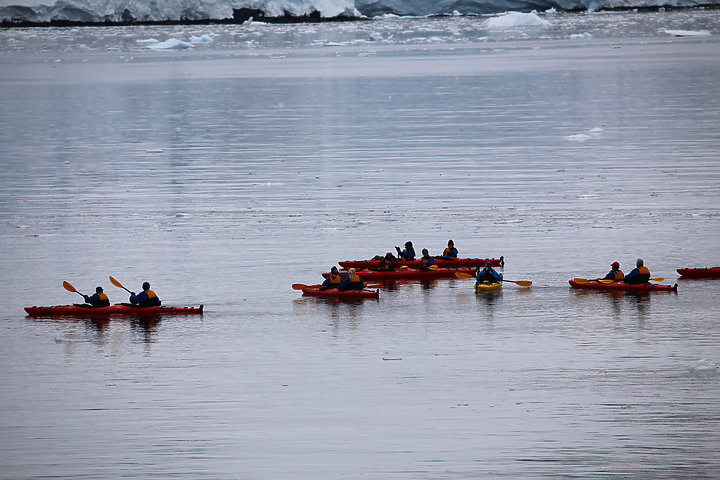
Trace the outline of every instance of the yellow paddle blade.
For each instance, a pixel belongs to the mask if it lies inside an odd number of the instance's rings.
[[[655,278],[650,278],[651,281],[660,282],[665,280],[665,278],[663,277],[653,277]]]
[[[114,277],[110,276],[109,275],[109,279],[112,284],[120,288],[126,289],[125,288],[119,281],[117,281]]]
[[[67,290],[74,293],[77,293],[77,291],[71,284],[66,281],[63,281],[63,287]]]
[[[475,278],[473,275],[462,272],[455,272],[455,276],[460,279],[464,279]]]
[[[520,286],[527,287],[531,286],[532,285],[532,281],[510,281]],[[509,280],[505,280],[503,281],[507,281]]]
[[[579,284],[588,283],[589,281],[588,279],[582,278],[574,278],[573,281]]]
[[[437,270],[439,267],[437,265],[433,264],[428,267],[430,271],[431,270]]]

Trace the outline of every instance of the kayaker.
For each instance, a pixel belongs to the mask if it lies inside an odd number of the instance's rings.
[[[407,241],[404,245],[405,249],[401,251],[400,247],[395,247],[398,253],[398,258],[407,261],[415,259],[415,251],[411,241]]]
[[[503,280],[503,275],[494,270],[492,266],[492,262],[488,261],[485,265],[485,269],[478,271],[476,278],[476,286],[479,284],[486,283],[486,284],[499,282]]]
[[[602,280],[609,280],[618,281],[623,280],[624,276],[623,272],[619,269],[620,266],[618,262],[613,262],[611,265],[611,270]]]
[[[435,263],[433,258],[429,256],[429,252],[426,248],[422,248],[422,256],[420,260],[420,263],[419,268],[423,270],[428,270],[430,266],[435,264]]]
[[[379,270],[386,271],[392,271],[398,268],[400,265],[397,259],[391,252],[387,252],[386,256],[380,261]]]
[[[644,261],[639,257],[636,262],[636,268],[632,270],[629,274],[624,277],[624,282],[627,284],[644,284],[649,283],[650,275],[649,269],[644,266]]]
[[[104,294],[102,286],[98,286],[95,291],[97,292],[91,296],[83,295],[85,302],[95,307],[110,306],[110,302],[106,294]]]
[[[348,271],[348,277],[343,280],[339,290],[363,290],[364,286],[363,281],[361,277],[357,275],[355,268],[350,268]]]
[[[340,276],[337,267],[333,266],[331,269],[331,275],[325,279],[320,289],[325,290],[333,288],[337,288],[341,287],[343,280]]]
[[[448,259],[448,258],[455,259],[458,257],[458,250],[455,248],[454,243],[452,239],[451,238],[448,242],[448,246],[444,250],[442,256],[439,258],[443,258]]]
[[[135,294],[135,292],[131,292],[131,295],[129,301],[133,304],[142,307],[161,306],[161,301],[157,296],[154,291],[150,290],[150,286],[149,282],[143,282],[142,287],[143,291],[139,294]]]

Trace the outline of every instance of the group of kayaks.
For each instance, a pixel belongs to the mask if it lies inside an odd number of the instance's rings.
[[[475,258],[435,259],[435,265],[427,269],[420,268],[416,261],[403,262],[400,267],[394,270],[378,270],[380,260],[350,260],[338,262],[341,267],[348,269],[355,268],[356,272],[364,281],[389,282],[400,280],[416,281],[455,278],[466,279],[475,277],[477,270],[489,262],[494,266],[504,266],[504,257],[484,259]],[[172,315],[202,315],[205,307],[174,307],[164,306],[142,307],[128,303],[120,303],[115,305],[96,307],[86,304],[77,304],[53,306],[39,306],[25,307],[26,313],[31,316],[84,316],[97,317],[119,315],[130,315],[144,317]],[[581,289],[633,293],[664,292],[677,292],[677,285],[663,285],[655,283],[629,284],[622,281],[602,280],[590,280],[582,278],[569,279],[570,286],[575,289]],[[337,288],[324,288],[320,285],[293,284],[293,288],[302,291],[302,296],[344,299],[379,299],[379,289],[385,285],[374,285],[365,283],[363,290],[341,290]],[[691,279],[720,278],[720,267],[706,267],[704,268],[678,268],[677,272],[683,277]],[[483,283],[475,284],[476,293],[494,292],[501,290],[504,282],[512,282],[523,287],[531,286],[532,282],[507,280],[503,282]],[[348,270],[339,271],[340,277],[347,277]],[[114,285],[124,288],[118,281],[110,277]],[[66,289],[75,292],[73,287],[64,282]],[[331,273],[322,273],[323,278],[329,277]],[[661,281],[665,279],[653,278],[650,280]]]
[[[474,279],[479,268],[483,268],[488,260],[494,266],[504,266],[504,257],[490,259],[466,258],[439,261],[430,269],[422,269],[417,266],[418,260],[403,263],[401,267],[390,271],[378,270],[380,260],[348,260],[337,263],[346,270],[339,271],[339,275],[344,278],[348,276],[348,269],[355,268],[356,272],[366,283],[366,288],[362,290],[340,290],[336,288],[324,289],[319,285],[309,286],[301,284],[292,285],[297,290],[302,290],[303,296],[349,299],[379,299],[379,288],[384,285],[367,285],[367,281],[390,282],[398,280],[429,280],[449,278]],[[653,292],[677,292],[677,284],[667,285],[656,283],[633,284],[622,281],[600,280],[591,280],[580,278],[569,279],[570,286],[574,289],[594,290],[638,294]],[[720,267],[709,267],[705,268],[680,268],[676,271],[684,278],[720,278]],[[475,288],[476,293],[496,292],[502,289],[504,283],[511,282],[524,287],[530,286],[533,282],[505,280],[500,282],[486,283],[476,283]],[[665,278],[651,278],[651,282],[660,282]],[[326,272],[321,275],[327,279],[332,273]]]
[[[348,260],[337,262],[344,269],[338,272],[343,279],[349,275],[349,269],[355,269],[357,275],[361,277],[366,287],[361,290],[344,290],[336,288],[324,288],[320,285],[293,284],[293,289],[302,290],[302,296],[347,299],[379,299],[379,289],[385,285],[369,285],[368,282],[418,281],[457,278],[474,278],[478,268],[483,268],[488,261],[494,266],[504,266],[504,257],[495,258],[457,258],[437,257],[433,258],[435,263],[428,268],[420,268],[420,259],[405,261],[399,259],[399,267],[392,270],[380,270],[380,259],[364,260]],[[321,274],[325,279],[331,276],[331,272],[326,272]],[[496,289],[501,287],[501,283],[493,287]]]

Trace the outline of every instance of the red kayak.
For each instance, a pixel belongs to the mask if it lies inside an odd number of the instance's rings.
[[[377,281],[392,280],[404,280],[408,279],[417,280],[447,278],[455,278],[457,272],[469,274],[474,277],[476,272],[475,268],[457,269],[439,268],[435,270],[425,270],[413,268],[401,268],[393,271],[367,270],[357,270],[356,273],[365,281],[373,280]],[[346,271],[340,271],[340,276],[345,279],[348,274]],[[323,273],[323,278],[327,278],[332,274],[328,273]]]
[[[31,316],[96,316],[119,315],[140,315],[145,316],[178,315],[197,314],[202,315],[204,306],[194,307],[170,307],[166,306],[152,307],[139,307],[128,304],[119,304],[103,307],[96,307],[80,304],[72,304],[74,305],[50,306],[46,307],[42,306],[25,307],[24,310]]]
[[[378,290],[339,290],[334,288],[322,290],[317,286],[310,286],[302,291],[302,296],[310,296],[328,298],[353,299],[379,299],[379,294]]]
[[[720,278],[720,267],[708,267],[706,268],[678,268],[677,271],[681,276],[689,278]]]
[[[609,291],[614,291],[634,293],[657,292],[677,292],[677,284],[673,285],[648,284],[627,284],[621,281],[608,283],[599,282],[594,280],[591,280],[579,282],[575,280],[568,280],[572,288]]]
[[[484,267],[489,260],[493,266],[504,266],[504,257],[502,256],[499,258],[489,258],[485,259],[473,258],[465,258],[449,259],[445,257],[433,257],[435,264],[440,268],[465,268]],[[380,259],[376,260],[349,260],[337,262],[341,267],[349,270],[350,268],[363,269],[376,269],[380,267]],[[406,266],[417,269],[420,265],[420,259],[405,261],[398,259],[401,266]]]

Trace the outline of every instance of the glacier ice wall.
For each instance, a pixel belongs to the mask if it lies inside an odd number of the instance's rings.
[[[57,0],[53,3],[46,0],[0,0],[0,22],[31,22],[44,23],[53,21],[92,22],[143,22],[215,20],[232,19],[234,10],[239,9],[259,10],[269,17],[288,15],[296,17],[318,13],[321,17],[332,18],[340,16],[355,17],[375,17],[384,15],[419,16],[450,14],[488,14],[512,11],[542,11],[552,8],[560,10],[594,10],[600,8],[638,8],[658,6],[670,6],[687,7],[699,5],[720,5],[720,0],[483,0],[148,0]]]

